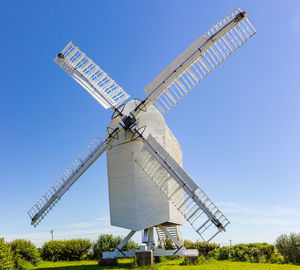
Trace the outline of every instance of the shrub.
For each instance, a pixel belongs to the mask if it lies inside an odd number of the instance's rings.
[[[168,238],[166,238],[164,244],[164,249],[167,250],[172,250],[176,249],[176,247],[172,240]]]
[[[110,234],[101,234],[93,245],[93,249],[94,255],[96,259],[100,259],[102,256],[102,252],[111,251],[113,251],[122,241],[124,239],[120,236],[114,236]],[[138,249],[139,245],[134,242],[135,241],[129,240],[124,246],[121,250],[134,250]]]
[[[130,239],[124,246],[122,249],[123,250],[129,251],[133,251],[139,249],[139,244],[138,244],[132,240]],[[122,239],[123,241],[123,238]]]
[[[70,260],[70,261],[74,260],[78,260],[91,249],[92,245],[91,241],[87,239],[75,239],[71,240],[66,240],[65,243],[65,250],[64,252],[65,260]]]
[[[27,261],[19,255],[17,254],[14,258],[14,267],[15,265],[14,269],[22,270],[33,269],[34,269],[33,263],[32,265],[31,263]]]
[[[284,234],[278,237],[275,244],[277,249],[283,256],[286,262],[293,263],[300,263],[300,234],[292,233],[289,236]]]
[[[202,255],[201,255],[197,257],[186,257],[186,256],[184,257],[182,263],[181,261],[180,265],[197,265],[207,263],[207,262],[204,256]]]
[[[207,258],[222,260],[226,260],[246,262],[255,262],[259,263],[274,262],[282,263],[282,257],[276,254],[276,250],[275,246],[265,243],[261,243],[241,244],[233,246],[225,246],[221,247],[218,245],[213,243],[199,242],[192,242],[185,240],[184,243],[185,247],[189,249],[198,249],[200,255],[204,256]]]
[[[96,258],[99,259],[102,257],[102,252],[109,251],[113,251],[121,241],[118,240],[120,239],[116,239],[112,234],[101,234],[93,245],[93,251]]]
[[[91,253],[87,252],[89,253],[83,254],[80,258],[80,260],[94,260],[94,255],[95,254]]]
[[[211,252],[216,256],[217,259],[222,260],[240,261],[245,262],[252,262],[261,263],[272,262],[272,260],[279,259],[276,255],[276,251],[275,246],[265,243],[252,243],[250,244],[241,244],[229,247],[229,246],[220,247],[218,251]]]
[[[4,242],[4,239],[0,238],[0,269],[6,270],[11,269],[13,269],[14,265],[13,257],[13,253],[11,249],[10,245]]]
[[[232,253],[231,247],[227,246],[222,247],[220,248],[218,253],[219,255],[220,256],[216,259],[223,260],[227,260],[231,258],[231,251]]]
[[[220,256],[220,248],[217,248],[208,252],[208,258],[214,259],[218,259]]]
[[[64,259],[65,241],[60,241],[57,240],[53,241],[45,242],[42,248],[41,255],[43,260],[52,261],[57,261],[62,260]]]
[[[166,263],[168,260],[169,259],[165,256],[158,256],[154,257],[154,262],[157,263]]]
[[[25,268],[21,266],[23,265],[27,265],[28,267],[28,263],[29,263],[36,266],[40,261],[41,259],[39,252],[31,241],[22,239],[16,239],[10,243],[11,248],[14,253],[14,259],[19,270]]]
[[[41,253],[44,260],[53,261],[69,260],[70,261],[76,260],[80,260],[90,249],[92,245],[91,241],[87,239],[72,239],[74,240],[69,240],[51,241],[44,243]]]
[[[270,259],[270,263],[272,263],[283,264],[285,261],[284,257],[280,254],[278,253],[276,253],[272,255]]]
[[[184,246],[188,249],[198,249],[199,253],[199,255],[208,256],[208,254],[212,251],[213,251],[218,248],[219,248],[219,245],[213,243],[199,242],[194,242],[187,240],[184,241]]]

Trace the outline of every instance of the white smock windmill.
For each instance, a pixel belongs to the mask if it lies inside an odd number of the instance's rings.
[[[111,224],[131,230],[122,243],[112,252],[105,252],[102,257],[111,258],[130,256],[134,256],[135,252],[121,250],[125,243],[133,236],[136,231],[143,231],[143,248],[153,250],[154,256],[167,255],[178,255],[193,256],[197,255],[197,250],[186,250],[182,243],[179,230],[179,226],[187,220],[204,241],[209,241],[219,233],[224,231],[229,221],[192,178],[182,169],[182,155],[180,146],[166,124],[163,116],[173,108],[186,94],[200,82],[215,68],[251,37],[255,34],[256,30],[247,18],[247,13],[238,8],[212,27],[195,41],[155,78],[144,90],[148,96],[142,101],[136,99],[124,104],[123,102],[129,98],[128,94],[98,66],[71,42],[57,56],[54,61],[86,90],[105,108],[111,108],[114,112],[104,142],[98,136],[63,174],[59,177],[49,189],[28,212],[32,225],[36,226],[55,205],[62,196],[87,169],[106,151],[107,158],[110,212]],[[172,239],[176,250],[163,250],[166,237]],[[154,230],[155,228],[162,248],[156,248],[154,241]]]

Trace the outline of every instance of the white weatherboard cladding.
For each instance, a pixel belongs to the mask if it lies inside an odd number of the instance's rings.
[[[184,224],[184,218],[159,188],[143,170],[138,165],[135,160],[143,147],[143,142],[139,140],[131,141],[132,131],[128,131],[121,136],[119,140],[114,143],[107,152],[109,190],[110,210],[111,224],[117,226],[137,231],[167,222],[180,225]],[[162,116],[154,106],[150,106],[147,111],[140,114],[137,123],[138,127],[146,125],[146,129],[143,135],[147,137],[150,133],[179,164],[182,165],[182,154],[181,149],[177,141],[167,126]],[[126,103],[124,111],[125,114],[135,106],[133,101]],[[120,119],[113,119],[110,125],[111,129],[116,126]]]

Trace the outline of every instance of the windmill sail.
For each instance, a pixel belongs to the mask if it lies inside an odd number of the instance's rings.
[[[113,80],[98,66],[77,47],[71,42],[63,49],[63,51],[58,54],[54,61],[87,91],[106,109],[110,108],[117,107],[126,100],[130,97],[117,83]]]
[[[226,226],[230,223],[228,220],[204,192],[179,165],[160,145],[150,134],[147,139],[143,138],[144,146],[142,150],[136,159],[138,164],[159,187],[179,211],[192,226],[203,240],[208,242],[220,232],[225,230]]]
[[[39,223],[46,215],[56,204],[58,201],[64,194],[76,181],[92,164],[106,149],[108,145],[106,141],[101,141],[100,137],[96,137],[92,142],[83,152],[54,183],[46,192],[33,206],[28,212],[31,219],[31,225],[37,226]]]
[[[213,70],[238,48],[255,34],[256,30],[247,17],[247,13],[238,8],[219,22],[206,32],[192,44],[156,77],[145,89],[149,100],[153,102],[156,107],[164,114],[168,112],[192,89],[201,81]]]

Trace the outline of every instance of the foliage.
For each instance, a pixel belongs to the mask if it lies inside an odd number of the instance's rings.
[[[208,252],[208,256],[206,257],[213,259],[219,259],[220,257],[220,249],[219,247],[215,249]]]
[[[231,259],[233,251],[231,247],[227,246],[226,246],[219,248],[218,253],[218,257],[215,258],[221,260],[226,260]]]
[[[270,258],[270,263],[274,263],[281,264],[285,263],[285,259],[284,258],[281,254],[277,253],[273,254]]]
[[[25,270],[30,269],[34,269],[34,265],[20,256],[21,255],[17,254],[14,257],[14,269]]]
[[[164,249],[167,250],[174,250],[176,247],[172,240],[168,238],[166,238],[164,244]]]
[[[154,262],[157,263],[164,263],[168,261],[167,257],[165,256],[158,256],[154,257]]]
[[[43,260],[54,261],[59,261],[64,259],[65,241],[60,241],[57,240],[53,241],[45,242],[42,248],[41,255]]]
[[[10,245],[4,242],[4,239],[0,238],[0,269],[6,270],[7,269],[13,269],[14,264],[13,257],[13,253],[11,249]]]
[[[74,239],[72,240],[66,240],[65,243],[65,254],[66,260],[70,260],[71,261],[76,260],[80,260],[81,257],[85,254],[91,249],[92,245],[91,241],[87,239]]]
[[[129,240],[124,246],[122,249],[122,250],[131,251],[139,249],[139,244],[138,244],[132,240]],[[123,238],[122,239],[123,241]]]
[[[197,257],[184,257],[182,262],[178,265],[196,265],[203,264],[208,262],[203,255],[201,255]]]
[[[277,248],[277,249],[283,256],[284,257],[286,262],[293,263],[300,263],[300,234],[292,233],[290,235],[286,235],[284,234],[278,237],[275,244]]]
[[[93,245],[93,251],[96,259],[100,259],[102,256],[102,252],[109,251],[113,251],[121,241],[119,241],[119,239],[115,237],[111,234],[101,234]]]
[[[245,262],[265,263],[269,262],[276,263],[282,263],[282,258],[276,254],[276,250],[274,245],[272,245],[265,243],[252,243],[250,244],[241,244],[233,246],[225,246],[220,248],[216,251],[210,253],[210,256],[220,260],[227,260]]]
[[[80,260],[84,260],[89,261],[94,259],[94,255],[95,254],[91,253],[87,252],[89,253],[83,254],[80,258]]]
[[[35,246],[31,241],[23,239],[16,239],[10,243],[11,248],[14,253],[14,259],[16,264],[16,268],[19,269],[27,269],[29,266],[29,264],[36,265],[41,261],[40,253],[39,252]]]
[[[185,240],[184,243],[185,247],[189,249],[198,249],[199,255],[203,255],[204,257],[209,258],[220,260],[227,260],[243,262],[268,263],[277,263],[281,264],[284,263],[284,259],[281,255],[276,252],[276,246],[265,243],[260,243],[242,244],[231,246],[225,246],[221,247],[218,245],[213,243],[199,242],[193,242]]]
[[[86,239],[73,239],[71,240],[60,240],[45,242],[42,248],[42,250],[41,254],[43,259],[46,260],[51,261],[55,261],[70,260],[68,261],[80,260],[91,248],[92,244],[90,240]]]
[[[102,256],[102,252],[111,251],[112,251],[122,242],[123,238],[120,236],[114,236],[110,234],[101,234],[93,245],[93,251],[96,259],[100,259]],[[135,250],[139,248],[138,244],[131,240],[129,240],[124,246],[121,250],[127,250],[127,251],[131,250]]]
[[[184,241],[184,246],[188,249],[198,249],[199,253],[199,255],[208,256],[210,252],[215,250],[219,248],[219,245],[213,243],[199,242],[194,242],[187,240]]]

